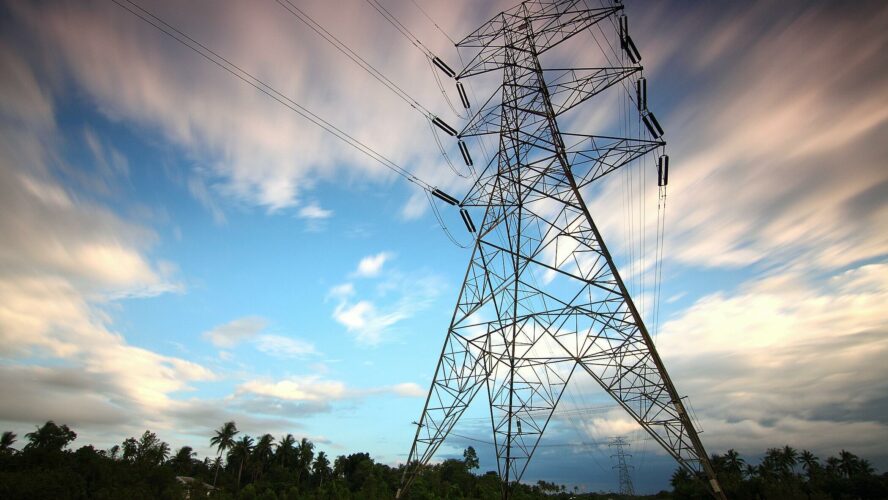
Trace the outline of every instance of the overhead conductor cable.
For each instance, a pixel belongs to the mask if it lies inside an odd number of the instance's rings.
[[[237,78],[255,88],[289,109],[295,112],[313,124],[323,129],[357,150],[428,192],[435,188],[386,157],[280,92],[267,83],[259,79],[214,51],[147,10],[131,0],[110,0],[115,4],[142,20]]]

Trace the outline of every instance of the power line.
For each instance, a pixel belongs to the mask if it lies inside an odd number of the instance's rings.
[[[307,13],[289,0],[275,0],[278,4],[366,72],[415,110],[422,114],[429,124],[431,133],[444,161],[453,172],[460,177],[467,178],[475,174],[470,165],[468,174],[464,174],[456,169],[452,162],[435,130],[436,126],[443,129],[443,122],[424,106],[365,59],[343,42]],[[462,249],[468,246],[457,241],[446,225],[430,195],[432,189],[426,189],[426,196],[433,213],[442,230],[452,243]],[[433,75],[438,86],[454,113],[460,116],[450,102],[437,74],[433,71]],[[437,58],[429,59],[431,65]]]
[[[457,44],[457,41],[452,38],[449,34],[434,21],[425,9],[424,9],[418,4],[416,0],[412,0],[412,2],[423,14],[447,39],[455,45]]]
[[[114,3],[224,70],[268,96],[372,159],[401,176],[406,180],[429,192],[433,191],[435,188],[388,158],[287,96],[206,46],[131,0],[110,0]]]
[[[405,26],[389,11],[376,0],[367,0],[368,3],[393,26],[413,45],[425,55],[428,59],[432,60],[436,59],[436,55],[429,49]]]
[[[426,116],[430,121],[435,115],[372,65],[325,28],[308,14],[288,0],[276,0],[276,2],[304,24],[367,72],[410,106]]]

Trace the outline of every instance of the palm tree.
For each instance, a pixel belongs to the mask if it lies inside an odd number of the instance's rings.
[[[300,483],[304,473],[308,472],[314,456],[313,447],[314,449],[314,444],[304,436],[296,446],[297,470],[297,483]]]
[[[221,464],[222,461],[221,456],[217,456],[213,461],[213,465],[212,465],[216,470],[218,475],[218,469],[220,468]]]
[[[692,480],[691,474],[685,469],[680,467],[673,474],[670,479],[670,483],[674,490],[678,489]]]
[[[5,431],[0,438],[0,454],[10,454],[16,450],[11,446],[16,442],[17,435],[13,432],[9,431]]]
[[[760,472],[763,476],[778,475],[783,475],[787,473],[783,459],[783,454],[781,449],[777,448],[768,448],[760,465],[761,470]]]
[[[860,474],[865,476],[869,476],[875,474],[875,470],[872,466],[869,460],[863,459],[858,460],[857,472]]]
[[[839,470],[844,477],[849,478],[856,472],[859,466],[859,458],[852,453],[842,449],[839,456]]]
[[[261,475],[266,464],[269,462],[273,455],[274,437],[270,434],[265,434],[260,437],[254,448],[253,453],[254,476],[254,480],[257,480]]]
[[[780,459],[782,467],[787,473],[794,472],[794,467],[797,463],[798,453],[795,449],[788,445],[785,445],[780,454]]]
[[[245,464],[247,464],[250,458],[254,442],[250,436],[245,435],[238,441],[236,441],[229,451],[228,458],[229,463],[233,460],[239,460],[239,466],[237,480],[237,489],[240,490],[240,485],[241,477]]]
[[[744,459],[742,459],[737,451],[733,449],[729,449],[724,456],[724,464],[728,472],[742,478],[743,467],[745,463]]]
[[[812,452],[808,450],[803,450],[800,455],[800,461],[803,468],[807,473],[809,480],[813,478],[813,476],[820,467],[819,459]]]
[[[833,476],[841,476],[842,473],[841,468],[841,463],[838,457],[831,456],[827,458],[826,463],[826,469],[829,474]]]
[[[320,451],[315,459],[312,472],[315,477],[319,479],[320,483],[320,486],[323,486],[324,481],[330,474],[330,463],[324,451]]]
[[[763,466],[758,466],[751,464],[746,464],[745,470],[744,472],[747,478],[753,478],[759,474],[763,470]]]
[[[288,434],[281,438],[277,446],[276,455],[282,466],[286,467],[295,450],[294,446],[295,444],[295,439],[292,434]]]
[[[170,446],[165,442],[161,441],[154,447],[154,453],[157,466],[158,465],[163,465],[168,459],[171,451]]]
[[[235,443],[234,436],[239,432],[234,421],[230,421],[225,423],[216,431],[216,435],[210,439],[211,446],[217,447],[217,458],[221,458],[221,454],[226,450],[232,448]],[[214,480],[213,485],[215,488],[217,482],[220,460],[216,460],[216,471],[214,475]]]

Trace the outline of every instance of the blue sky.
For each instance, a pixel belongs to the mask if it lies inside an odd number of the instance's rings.
[[[331,454],[365,451],[386,464],[405,459],[470,254],[445,238],[421,191],[108,2],[9,3],[2,7],[0,128],[0,397],[0,426],[22,435],[47,418],[70,424],[83,442],[105,447],[150,428],[174,446],[189,444],[206,454],[212,429],[234,418],[243,432],[306,435]],[[643,55],[651,106],[667,131],[671,170],[657,344],[680,392],[689,395],[712,453],[733,448],[750,455],[787,443],[827,456],[845,448],[871,459],[880,471],[888,467],[888,367],[888,310],[888,171],[885,167],[888,74],[883,59],[888,11],[882,4],[764,3],[724,6],[627,3],[631,31]],[[468,185],[444,165],[422,118],[272,2],[156,2],[150,9],[428,181],[451,193],[464,193]],[[673,464],[587,381],[578,380],[565,403],[589,411],[556,420],[526,476],[597,489],[618,488],[606,446],[594,445],[620,433],[630,437],[639,491],[665,489]],[[338,9],[308,1],[302,8],[433,111],[455,124],[425,59],[364,2],[348,2]],[[651,305],[651,270],[631,274],[630,249],[651,264],[657,208],[656,190],[625,188],[626,176],[598,187],[588,205],[631,282]],[[463,35],[511,3],[419,2],[450,36]],[[458,56],[448,41],[411,2],[385,4],[437,54],[457,66]],[[476,444],[484,470],[496,468],[490,446],[455,435],[438,453],[443,458]],[[455,431],[461,436],[489,441],[483,408],[474,407]],[[605,106],[571,125],[608,126],[611,108]],[[458,240],[469,242],[453,212],[446,215]],[[635,183],[654,172],[635,165]],[[598,49],[578,45],[577,54]]]

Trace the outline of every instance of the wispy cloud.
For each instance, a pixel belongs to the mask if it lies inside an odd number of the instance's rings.
[[[311,375],[275,380],[254,380],[248,381],[238,386],[236,393],[241,394],[247,393],[291,401],[328,402],[347,399],[355,399],[377,395],[392,395],[404,397],[420,397],[426,394],[416,383],[403,383],[390,386],[365,388],[351,388],[341,381],[325,379],[317,375]]]
[[[230,348],[243,341],[251,339],[259,335],[267,326],[267,322],[264,318],[254,316],[235,319],[230,322],[216,327],[203,333],[203,337],[211,342],[217,347]]]
[[[199,175],[193,175],[188,180],[187,184],[188,190],[195,199],[205,208],[211,213],[214,223],[221,225],[227,222],[225,214],[221,207],[210,191],[204,179]]]
[[[318,354],[313,343],[303,340],[286,336],[266,333],[268,322],[265,318],[257,316],[250,316],[236,319],[207,331],[202,334],[203,338],[211,342],[214,346],[226,349],[231,349],[242,343],[252,344],[259,351],[272,356],[282,358],[302,358]],[[224,358],[231,358],[230,353],[225,353]]]
[[[261,335],[255,340],[256,349],[262,352],[276,357],[285,358],[303,358],[309,356],[318,354],[314,344],[303,340],[286,337],[278,335]]]
[[[152,130],[198,159],[210,175],[206,180],[218,193],[274,212],[299,206],[301,196],[320,182],[350,183],[392,180],[391,172],[237,79],[226,77],[223,71],[183,48],[162,42],[164,36],[113,4],[88,2],[75,4],[19,5],[13,10],[17,20],[30,27],[46,49],[45,56],[64,73],[109,117]],[[173,9],[171,3],[157,2],[150,8],[252,73],[256,74],[396,162],[407,164],[424,179],[446,188],[461,180],[440,170],[438,154],[424,118],[338,53],[312,49],[318,41],[313,34],[292,29],[294,20],[274,4],[252,9],[234,2],[209,9]],[[337,37],[357,48],[369,40],[391,40],[387,56],[372,63],[417,99],[443,107],[432,73],[414,68],[426,68],[424,57],[407,44],[393,43],[400,35],[392,29],[380,29],[386,23],[368,5],[357,3],[351,7],[367,14],[342,19],[337,9],[316,5],[311,9],[315,17],[334,28]],[[457,57],[452,45],[437,39],[426,41],[445,57]],[[423,16],[412,7],[403,13],[405,22],[419,22]],[[302,208],[310,218],[327,212]],[[268,38],[268,32],[283,35]]]
[[[393,254],[390,252],[381,252],[377,254],[368,256],[361,259],[356,270],[353,274],[358,277],[375,277],[379,275],[385,263],[393,258]]]
[[[441,279],[434,275],[412,273],[409,277],[398,271],[392,270],[375,287],[373,295],[368,298],[357,298],[358,294],[355,283],[349,282],[332,287],[328,293],[328,298],[336,301],[333,318],[355,336],[358,343],[365,345],[376,345],[390,339],[393,335],[392,328],[399,323],[412,317],[429,307],[435,298],[439,295],[442,284]],[[379,275],[385,262],[391,258],[389,253],[385,252],[363,258],[352,276],[375,277]]]
[[[316,220],[328,219],[333,216],[333,211],[328,209],[323,208],[315,202],[312,202],[300,208],[298,212],[298,216],[303,219]]]

